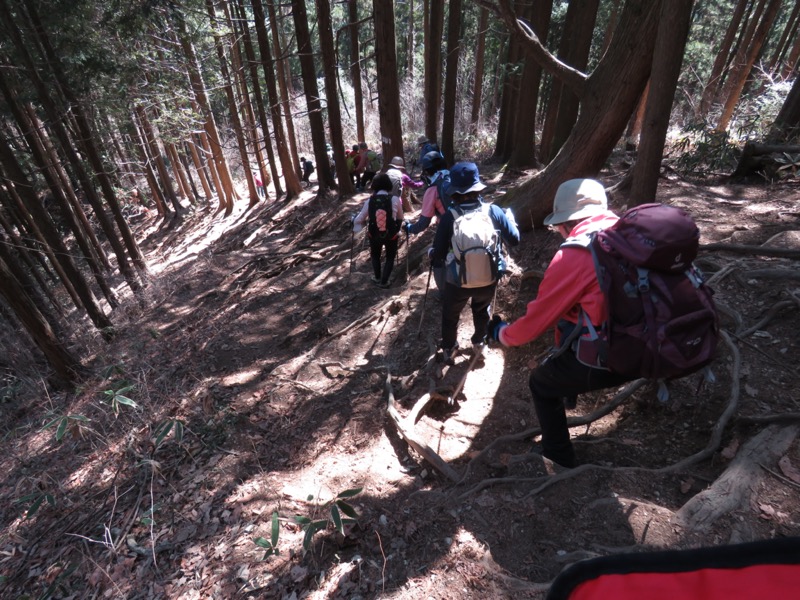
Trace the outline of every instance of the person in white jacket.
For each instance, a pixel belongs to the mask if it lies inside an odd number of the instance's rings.
[[[370,254],[374,275],[372,281],[382,288],[388,288],[398,249],[399,235],[404,216],[401,197],[391,195],[393,183],[390,177],[384,173],[376,176],[372,182],[372,194],[353,221],[353,232],[358,233],[367,225],[370,245]],[[381,264],[381,259],[384,246],[386,250],[385,262]]]

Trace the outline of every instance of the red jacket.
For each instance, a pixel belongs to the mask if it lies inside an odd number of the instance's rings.
[[[528,304],[526,314],[500,331],[499,340],[504,346],[519,346],[535,340],[562,318],[576,324],[581,306],[594,325],[600,325],[605,317],[605,299],[599,286],[591,253],[581,248],[561,248],[555,255],[544,274],[536,298]],[[569,237],[607,228],[618,220],[617,216],[607,211],[602,214],[582,220],[570,233]],[[559,334],[556,330],[556,345],[559,341]]]

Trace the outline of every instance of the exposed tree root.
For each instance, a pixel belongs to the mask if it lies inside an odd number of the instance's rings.
[[[765,279],[783,281],[795,281],[800,280],[800,269],[782,269],[777,268],[773,269],[760,269],[750,270],[742,272],[742,277],[749,279]]]
[[[767,324],[785,308],[796,306],[795,302],[786,300],[778,302],[772,306],[762,318],[755,324],[746,330],[742,331],[737,330],[736,335],[739,338],[744,338],[748,337],[758,330],[763,328]]]
[[[783,427],[773,426],[768,427],[746,443],[726,470],[711,486],[693,497],[678,510],[675,516],[676,522],[693,531],[707,531],[719,517],[741,508],[747,505],[761,478],[761,463],[767,462],[772,463],[785,453],[796,437],[800,428],[797,424]]]
[[[800,420],[800,413],[783,413],[779,414],[760,415],[746,416],[740,416],[736,418],[736,422],[759,424],[790,424]]]
[[[753,245],[745,245],[725,243],[712,243],[708,244],[700,245],[700,251],[707,252],[716,251],[757,256],[779,257],[796,259],[800,258],[800,250],[785,248],[769,247]]]

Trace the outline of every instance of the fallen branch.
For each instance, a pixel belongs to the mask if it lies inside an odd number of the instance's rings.
[[[718,251],[749,255],[790,258],[795,259],[800,258],[800,250],[785,248],[758,246],[760,245],[748,245],[724,243],[713,243],[709,244],[701,244],[699,248],[700,252],[711,252]]]
[[[786,300],[778,302],[771,307],[764,316],[755,324],[745,331],[736,331],[736,337],[740,338],[744,338],[748,337],[760,329],[761,329],[767,324],[783,309],[795,306],[795,302]]]
[[[391,383],[391,373],[387,373],[385,383],[385,387],[387,394],[387,412],[402,439],[436,469],[451,481],[456,482],[460,481],[460,475],[432,449],[423,441],[417,439],[413,430],[413,422],[410,423],[400,415],[395,405],[395,400]]]
[[[776,280],[782,281],[789,280],[800,280],[800,269],[779,269],[756,269],[742,272],[741,274],[744,278]]]
[[[756,424],[785,424],[800,421],[800,413],[783,413],[779,414],[759,415],[743,416],[736,417],[737,422]]]

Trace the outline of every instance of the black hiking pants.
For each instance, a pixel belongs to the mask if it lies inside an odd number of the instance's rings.
[[[559,356],[546,360],[531,372],[529,383],[537,416],[542,432],[542,455],[565,467],[572,468],[576,466],[574,451],[570,438],[563,399],[586,392],[620,385],[631,379],[608,371],[590,367],[579,362],[571,350],[567,350]]]
[[[467,302],[471,300],[471,310],[473,319],[474,331],[471,340],[473,344],[481,342],[486,334],[486,330],[490,317],[489,311],[495,293],[496,283],[491,285],[478,288],[463,288],[446,282],[442,296],[442,337],[441,348],[450,350],[455,346],[457,339],[457,330],[461,312]]]
[[[370,238],[370,256],[375,278],[380,280],[381,285],[386,285],[388,282],[393,269],[398,250],[398,236],[391,239],[383,240]],[[382,268],[381,261],[382,251],[385,246],[386,252],[385,261]]]

